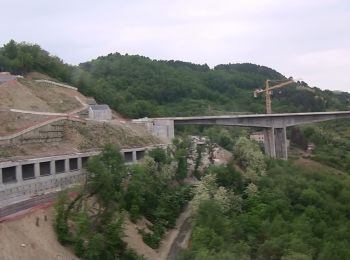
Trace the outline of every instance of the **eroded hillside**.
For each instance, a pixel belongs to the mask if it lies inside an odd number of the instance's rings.
[[[3,160],[14,157],[20,158],[24,157],[47,156],[51,155],[72,153],[94,149],[98,149],[109,143],[115,144],[122,148],[146,147],[161,144],[160,140],[153,136],[140,125],[133,124],[129,121],[121,118],[117,112],[112,111],[112,120],[106,121],[96,121],[88,119],[89,102],[95,100],[86,97],[73,88],[55,85],[53,79],[40,73],[32,73],[25,77],[5,82],[0,85],[0,156]],[[40,79],[48,79],[54,83],[50,84],[36,81]]]

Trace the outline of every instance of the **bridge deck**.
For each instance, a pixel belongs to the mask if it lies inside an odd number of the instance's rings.
[[[171,117],[151,118],[156,120],[158,119],[161,120],[170,120],[179,121],[190,120],[211,119],[221,119],[242,118],[261,118],[282,117],[309,116],[313,116],[334,115],[350,115],[350,111],[332,111],[330,112],[314,112],[292,113],[287,113],[265,114],[250,114],[232,115],[210,116],[201,116],[179,117]]]

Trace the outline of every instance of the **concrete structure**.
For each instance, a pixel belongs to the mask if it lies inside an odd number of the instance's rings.
[[[167,144],[171,144],[173,137],[174,139],[174,120],[170,119],[171,120],[163,119],[158,119],[143,118],[139,119],[136,119],[132,120],[133,123],[142,124],[146,127],[149,132],[161,139],[161,140]]]
[[[102,104],[100,105],[91,105],[88,110],[89,118],[90,119],[99,121],[110,120],[112,119],[112,112],[108,105]]]
[[[83,181],[85,177],[84,174],[83,165],[89,157],[99,154],[98,150],[93,152],[54,156],[50,157],[35,158],[24,160],[0,162],[0,208],[4,206],[36,196],[65,189]]]
[[[86,103],[91,106],[92,105],[97,105],[97,104],[96,100],[92,97],[87,97],[86,99]]]
[[[155,134],[164,134],[164,138],[172,139],[174,136],[174,125],[187,125],[191,124],[198,125],[214,125],[233,126],[256,127],[263,128],[264,134],[264,145],[266,153],[273,158],[287,159],[288,157],[287,149],[286,128],[292,126],[331,120],[347,118],[350,118],[350,111],[339,111],[335,112],[324,112],[302,113],[263,114],[236,115],[220,116],[208,116],[186,117],[157,118],[151,119],[147,119],[147,124],[153,124],[153,129],[156,129],[158,125],[161,126],[166,125],[168,130],[167,133],[163,132],[155,132]]]
[[[250,140],[255,140],[255,141],[264,143],[264,134],[259,132],[257,132],[250,135]]]
[[[0,72],[0,84],[5,82],[13,80],[17,78],[17,76],[13,75],[10,74],[12,73],[6,72]]]
[[[39,196],[50,193],[59,191],[70,187],[80,183],[85,179],[85,173],[84,166],[89,157],[97,155],[102,151],[90,151],[90,152],[70,154],[60,155],[47,157],[26,159],[15,161],[8,161],[0,162],[0,208],[30,199],[35,196]],[[147,150],[155,148],[156,147],[145,147],[125,149],[120,149],[123,155],[127,164],[133,163],[143,158]]]

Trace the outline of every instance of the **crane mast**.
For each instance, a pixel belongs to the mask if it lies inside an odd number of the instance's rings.
[[[272,90],[280,88],[295,82],[293,79],[294,78],[290,78],[285,82],[283,82],[279,84],[273,86],[269,86],[271,85],[269,83],[272,81],[268,79],[265,82],[265,89],[259,89],[254,91],[254,96],[257,97],[257,94],[264,92],[265,93],[266,111],[267,114],[271,114],[272,112],[272,103],[271,98]]]

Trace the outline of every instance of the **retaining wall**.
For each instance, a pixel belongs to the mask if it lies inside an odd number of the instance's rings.
[[[5,136],[0,136],[0,145],[13,143],[14,144],[34,143],[53,142],[58,142],[63,140],[64,134],[64,129],[65,125],[79,124],[83,124],[86,122],[77,118],[72,117],[68,118],[64,118],[58,117],[59,118],[54,118],[40,123],[27,128],[16,133]]]
[[[16,161],[0,162],[0,208],[23,201],[36,196],[59,191],[83,182],[85,178],[85,174],[84,165],[89,157],[97,155],[102,151],[95,151],[88,152],[29,159]],[[127,164],[133,163],[143,158],[146,151],[156,147],[151,146],[149,147],[133,148],[121,150]]]

